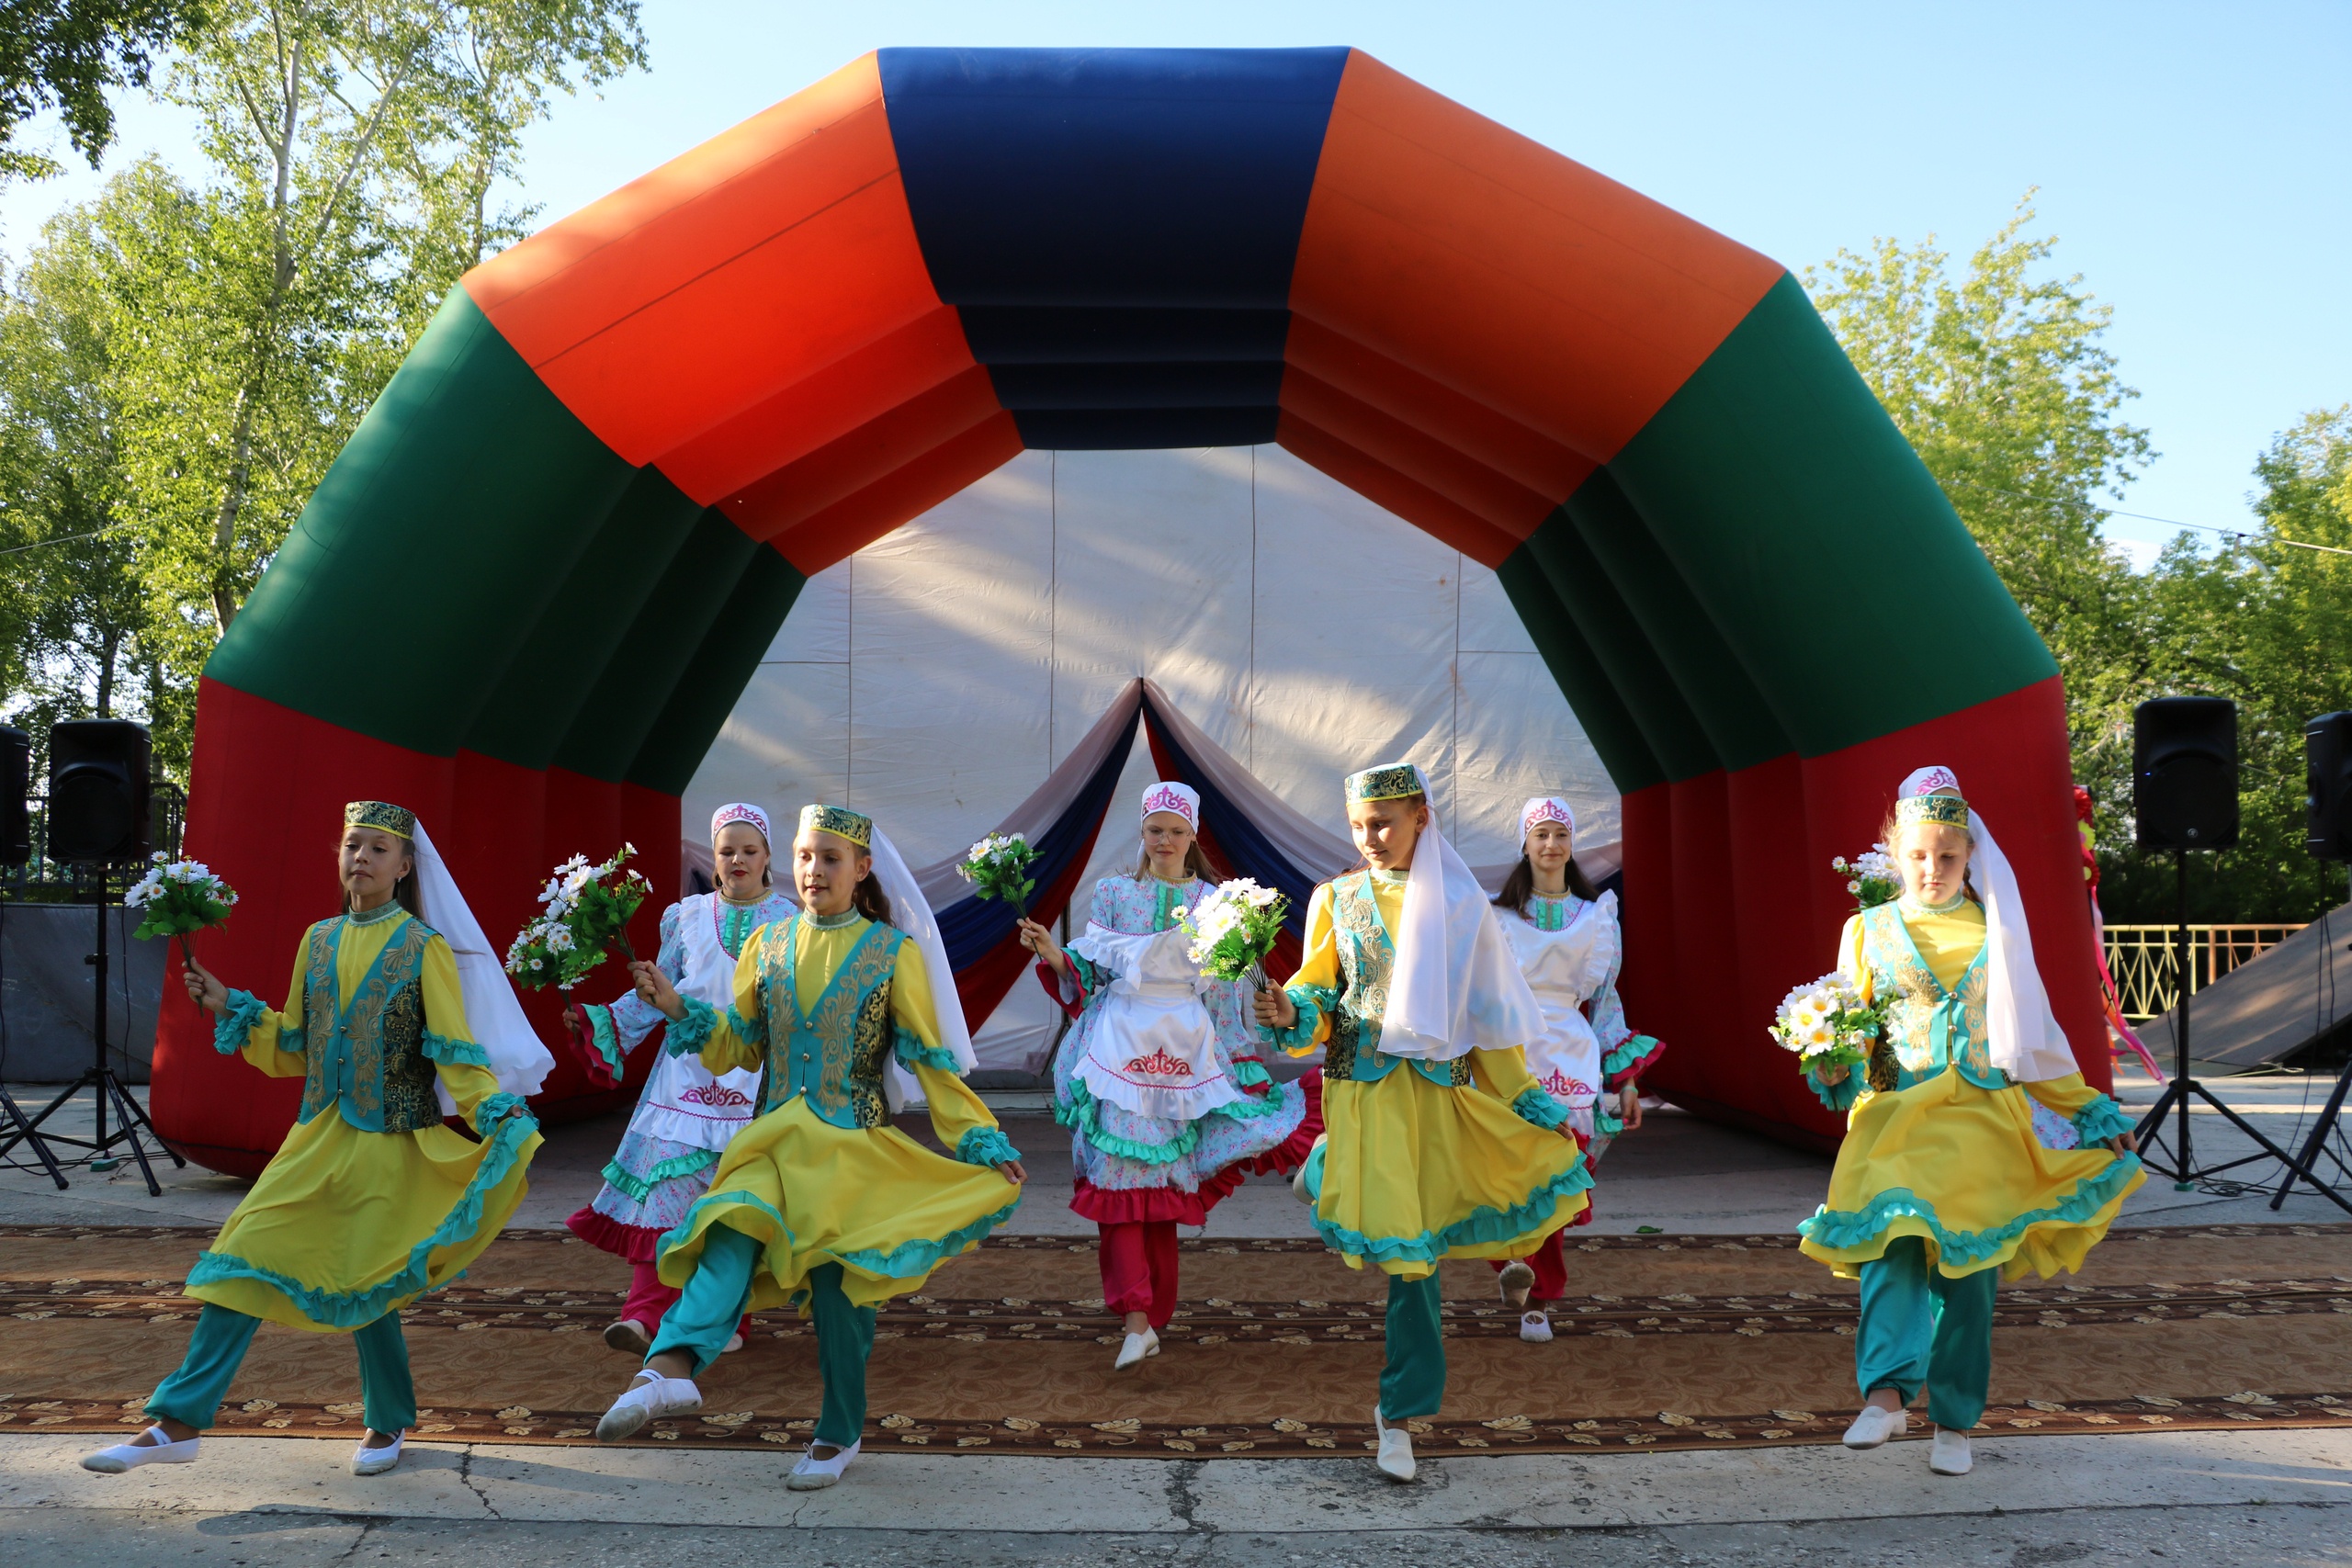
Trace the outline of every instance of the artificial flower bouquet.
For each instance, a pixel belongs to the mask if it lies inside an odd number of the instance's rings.
[[[1852,1067],[1865,1065],[1884,1024],[1884,1010],[1864,1004],[1851,978],[1841,969],[1792,990],[1781,1003],[1770,1031],[1778,1044],[1798,1055],[1800,1069],[1810,1074],[1839,1066]]]
[[[1871,848],[1849,859],[1839,855],[1831,861],[1833,872],[1846,880],[1846,891],[1856,899],[1857,912],[1896,899],[1902,892],[1901,875],[1883,842],[1874,842]]]
[[[146,874],[124,894],[124,906],[143,910],[141,921],[132,933],[136,938],[178,937],[185,961],[194,964],[189,939],[194,932],[224,924],[239,896],[204,863],[189,860],[172,861],[164,852],[155,852]]]
[[[593,866],[580,854],[559,865],[538,898],[545,911],[524,927],[508,952],[505,967],[522,985],[537,990],[551,984],[566,991],[602,962],[608,949],[616,949],[626,963],[636,959],[625,934],[627,924],[651,891],[651,885],[639,872],[620,870],[635,851],[627,843],[612,859]]]
[[[1209,978],[1229,982],[1246,978],[1261,988],[1266,981],[1261,966],[1280,933],[1289,903],[1284,896],[1246,878],[1227,882],[1206,894],[1181,918],[1180,925],[1189,939],[1188,955]]]
[[[1028,900],[1035,886],[1027,870],[1039,856],[1022,833],[991,833],[972,845],[957,870],[981,897],[999,899],[1013,905],[1017,914],[1026,916]]]

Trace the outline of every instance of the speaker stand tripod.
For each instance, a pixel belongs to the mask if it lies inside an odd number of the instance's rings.
[[[2147,1168],[2172,1178],[2176,1190],[2186,1191],[2228,1170],[2269,1158],[2286,1167],[2288,1174],[2280,1190],[2280,1199],[2297,1177],[2350,1214],[2352,1201],[2316,1178],[2308,1162],[2286,1152],[2192,1077],[2189,1056],[2191,978],[2186,850],[2177,850],[2177,907],[2176,949],[2178,998],[2175,1011],[2176,1075],[2137,1127],[2143,1163]],[[2212,1165],[2198,1166],[2193,1147],[2191,1126],[2192,1101],[2199,1102],[2225,1119],[2256,1146],[2257,1152]],[[2167,1112],[2177,1112],[2167,1162],[2163,1124]]]
[[[94,969],[94,1053],[92,1065],[30,1118],[14,1115],[15,1131],[0,1146],[0,1157],[21,1142],[29,1142],[61,1189],[67,1185],[49,1145],[54,1145],[86,1151],[87,1163],[94,1171],[110,1171],[121,1164],[112,1150],[126,1144],[152,1197],[163,1195],[141,1137],[151,1138],[176,1167],[185,1168],[186,1160],[167,1145],[111,1067],[107,1056],[108,903],[107,869],[96,866],[94,897],[96,918],[96,950],[85,959]],[[95,1132],[89,1140],[41,1129],[42,1123],[86,1088],[95,1090]],[[116,1126],[108,1127],[108,1105],[115,1107]]]
[[[2301,1156],[2307,1174],[2316,1172],[2323,1155],[2346,1177],[2352,1179],[2352,1168],[2340,1155],[2327,1146],[2328,1135],[2337,1128],[2339,1117],[2352,1085],[2352,1055],[2348,1055],[2327,1100],[2307,1138]],[[2323,915],[2322,973],[2327,973],[2334,961],[2326,944],[2334,938]],[[2269,1205],[2274,1212],[2280,1208],[2292,1185],[2295,1173],[2290,1172],[2281,1182]]]

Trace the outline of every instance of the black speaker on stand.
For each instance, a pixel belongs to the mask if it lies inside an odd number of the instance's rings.
[[[73,867],[77,880],[87,879],[96,913],[96,948],[85,961],[94,967],[94,1064],[0,1146],[0,1157],[21,1140],[82,1149],[93,1171],[111,1171],[121,1163],[112,1151],[126,1144],[153,1197],[162,1193],[141,1138],[150,1138],[180,1168],[187,1163],[164,1143],[112,1068],[107,1056],[108,914],[110,884],[119,868],[144,861],[153,846],[149,736],[144,727],[128,721],[96,719],[61,722],[51,728],[48,858]],[[44,1122],[85,1088],[95,1090],[95,1128],[89,1140],[40,1129]],[[109,1129],[108,1106],[113,1106],[117,1123]]]
[[[2134,805],[2139,849],[2175,852],[2177,892],[2176,953],[2178,987],[2175,1016],[2176,1074],[2136,1130],[2144,1166],[2173,1179],[2175,1190],[2186,1191],[2231,1169],[2271,1157],[2287,1167],[2289,1184],[2298,1176],[2350,1213],[2352,1203],[2317,1179],[2306,1164],[2279,1147],[2193,1078],[2189,1057],[2192,960],[2188,919],[2188,855],[2196,851],[2220,851],[2234,845],[2239,834],[2237,718],[2235,705],[2225,698],[2172,697],[2143,702],[2134,712]],[[2190,1116],[2193,1100],[2210,1106],[2254,1143],[2259,1152],[2210,1166],[2198,1166],[2193,1148]],[[2168,1112],[2177,1115],[2168,1150],[2164,1122]]]
[[[2306,850],[2315,858],[2352,867],[2352,712],[2337,711],[2311,719],[2304,728],[2307,770],[2307,816]],[[2316,1122],[2312,1127],[2300,1154],[2306,1171],[2316,1173],[2323,1156],[2346,1178],[2352,1178],[2352,1165],[2328,1143],[2337,1130],[2341,1112],[2352,1085],[2352,1055],[2348,1057]],[[2333,935],[2323,914],[2321,963],[2323,974],[2331,969]],[[2269,1204],[2274,1211],[2279,1209],[2292,1186],[2295,1172],[2288,1173]]]
[[[15,728],[0,727],[0,865],[23,867],[30,859],[31,847],[28,802],[30,779],[30,737]],[[69,1186],[56,1160],[0,1079],[0,1131],[7,1134],[0,1144],[0,1158],[19,1144],[28,1144],[59,1190]],[[6,1066],[6,1017],[0,1017],[0,1066]],[[6,905],[0,901],[0,919],[5,919]]]

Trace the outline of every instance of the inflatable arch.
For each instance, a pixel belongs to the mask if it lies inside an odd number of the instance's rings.
[[[1804,1140],[1836,1131],[1762,1030],[1784,989],[1826,969],[1846,904],[1827,862],[1869,844],[1898,777],[1928,761],[1955,765],[2018,864],[2055,1006],[2094,1078],[2107,1079],[2055,666],[1944,499],[1783,267],[1348,50],[1101,51],[888,50],[868,56],[496,257],[462,280],[354,435],[203,676],[188,839],[247,896],[208,954],[227,973],[274,985],[303,924],[334,897],[325,844],[342,800],[380,795],[424,815],[492,933],[514,930],[554,859],[633,839],[660,886],[675,886],[679,795],[807,579],[1031,447],[1167,447],[1273,442],[1496,570],[1624,797],[1628,990],[1641,1021],[1677,1046],[1657,1082],[1688,1107]],[[256,1169],[289,1123],[297,1089],[213,1056],[205,1019],[167,1008],[153,1104],[165,1134],[216,1168]],[[566,1066],[548,1088],[553,1105],[595,1103]],[[1298,614],[1345,615],[1343,604],[1297,583]]]

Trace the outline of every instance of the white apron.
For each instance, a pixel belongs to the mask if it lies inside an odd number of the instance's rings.
[[[1146,935],[1121,933],[1091,922],[1084,935],[1070,944],[1070,951],[1116,976],[1091,1021],[1087,1050],[1075,1066],[1075,1074],[1095,1098],[1147,1116],[1188,1122],[1244,1098],[1217,1058],[1215,1024],[1200,997],[1209,984],[1187,954],[1188,939],[1181,927]]]
[[[721,1149],[757,1115],[761,1071],[742,1067],[714,1077],[696,1055],[671,1055],[664,1045],[660,1053],[631,1122],[632,1130],[666,1140],[708,1149]],[[715,892],[684,899],[679,930],[685,962],[675,989],[723,1011],[731,1005],[737,962],[719,941],[723,899]]]
[[[1543,931],[1522,917],[1506,912],[1500,922],[1544,1018],[1545,1032],[1524,1046],[1530,1070],[1546,1090],[1574,1111],[1589,1112],[1602,1088],[1600,1043],[1582,1007],[1602,986],[1618,956],[1620,940],[1614,893],[1603,893],[1600,900],[1580,903],[1573,918],[1561,931]]]

